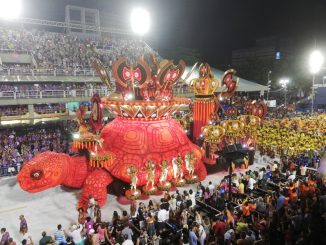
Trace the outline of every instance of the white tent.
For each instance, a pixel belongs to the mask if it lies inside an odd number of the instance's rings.
[[[255,83],[239,77],[239,85],[237,89],[237,92],[250,92],[259,91],[262,93],[268,90],[268,87]],[[212,68],[211,69],[214,74],[215,79],[217,79],[220,83],[224,73],[225,72],[215,68],[210,67]],[[198,65],[194,71],[193,71],[191,75],[187,80],[187,82],[191,81],[191,80],[199,77],[199,70]],[[182,78],[185,78],[187,74],[188,74],[192,67],[191,66],[187,66],[183,75]],[[217,92],[221,91],[221,89],[220,87],[217,91]]]

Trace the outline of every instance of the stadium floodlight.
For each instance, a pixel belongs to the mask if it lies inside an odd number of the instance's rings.
[[[143,35],[147,33],[149,31],[150,25],[150,16],[148,11],[142,8],[136,8],[132,10],[130,18],[131,25],[133,32],[134,32],[139,35]]]
[[[282,87],[286,89],[287,88],[287,84],[291,81],[287,78],[282,78],[281,80],[280,78],[280,83],[282,86]]]
[[[16,19],[20,16],[22,8],[22,4],[21,0],[0,0],[0,18],[8,20]]]
[[[310,55],[309,64],[310,68],[310,72],[314,74],[318,73],[320,70],[323,64],[324,60],[324,58],[322,54],[319,50],[314,50]]]

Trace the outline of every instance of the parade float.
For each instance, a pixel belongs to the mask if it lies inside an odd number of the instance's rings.
[[[176,65],[171,61],[164,61],[159,64],[148,64],[142,59],[133,64],[129,64],[125,58],[121,58],[113,64],[112,71],[116,84],[116,91],[103,98],[93,97],[89,124],[84,118],[85,112],[81,108],[77,114],[79,129],[78,133],[74,134],[72,149],[79,153],[74,156],[50,152],[41,153],[25,163],[17,178],[22,189],[29,192],[38,192],[59,185],[83,189],[78,206],[86,207],[90,194],[102,207],[107,201],[107,187],[116,179],[130,184],[131,188],[127,190],[125,194],[128,199],[133,200],[138,199],[142,193],[153,194],[158,190],[169,190],[172,185],[179,186],[205,179],[207,174],[200,148],[189,140],[179,122],[171,118],[172,114],[176,112],[182,106],[190,103],[189,99],[174,97],[172,90],[184,72],[185,64],[182,60]],[[113,87],[107,72],[99,60],[94,58],[94,66],[103,82],[109,87]],[[102,108],[106,108],[116,119],[106,125],[102,124]]]

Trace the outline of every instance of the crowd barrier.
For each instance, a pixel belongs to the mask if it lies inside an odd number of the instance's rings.
[[[106,89],[73,89],[71,90],[28,90],[20,92],[21,91],[0,91],[0,99],[4,100],[7,99],[32,99],[53,98],[61,98],[82,97],[91,97],[95,94],[97,93],[101,96],[107,96],[110,90]]]
[[[0,71],[0,75],[7,76],[21,75],[32,76],[82,76],[93,77],[97,76],[97,72],[92,69],[72,69],[74,68],[68,69],[42,69],[26,68],[22,67],[20,68],[2,68]],[[109,70],[109,74],[111,74],[110,72]]]
[[[0,177],[12,176],[17,174],[20,170],[22,166],[23,162],[17,162],[16,165],[12,165],[2,164],[0,166]]]

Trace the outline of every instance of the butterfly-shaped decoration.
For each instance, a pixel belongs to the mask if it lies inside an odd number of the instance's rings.
[[[177,65],[174,65],[172,61],[169,62],[162,67],[157,76],[157,81],[159,89],[163,89],[164,90],[168,88],[170,88],[175,84],[176,84],[182,75],[185,69],[186,65],[184,61],[182,60],[181,59]]]
[[[199,67],[199,76],[202,77],[212,77],[211,69],[208,63],[202,63]]]
[[[245,107],[244,108],[246,112],[251,114],[252,110],[254,106],[252,101],[248,101],[245,103]]]
[[[99,76],[102,82],[110,89],[112,88],[112,84],[110,80],[110,77],[104,66],[101,61],[97,58],[93,58],[92,61],[92,65],[94,69],[95,69]]]
[[[223,95],[227,97],[233,96],[236,91],[237,88],[239,83],[239,78],[235,78],[234,76],[236,73],[237,72],[233,69],[228,69],[224,74],[222,78],[222,85],[225,85],[227,89],[227,91],[222,93],[224,94]]]
[[[126,58],[124,57],[123,57],[114,62],[112,68],[113,72],[113,76],[118,84],[123,88],[125,89],[130,88],[143,88],[147,86],[147,82],[150,78],[151,74],[149,65],[143,61],[142,60],[138,60],[136,64],[129,65]]]
[[[266,117],[267,111],[267,106],[265,102],[261,101],[260,102],[253,105],[252,111],[252,115],[258,116],[260,119],[264,119]]]

